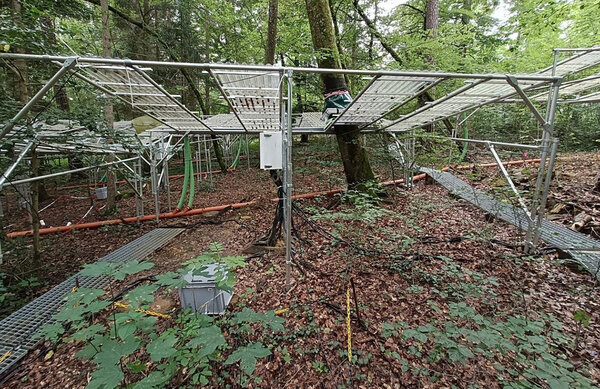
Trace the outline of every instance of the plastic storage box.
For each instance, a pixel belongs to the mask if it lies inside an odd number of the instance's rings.
[[[191,308],[193,312],[198,312],[210,315],[219,315],[225,313],[227,307],[233,296],[233,293],[217,288],[216,283],[217,276],[220,278],[226,276],[228,270],[226,265],[222,264],[209,264],[201,270],[201,274],[195,274],[191,271],[182,277],[188,284],[179,290],[179,294],[182,308]]]

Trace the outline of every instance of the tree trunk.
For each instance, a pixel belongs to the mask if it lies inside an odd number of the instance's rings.
[[[265,51],[265,64],[274,64],[275,60],[276,47],[277,39],[277,30],[278,8],[278,0],[269,0],[268,23],[267,35],[267,39]]]
[[[103,57],[108,58],[112,57],[111,49],[110,32],[109,17],[108,0],[101,0],[102,37],[102,47]],[[116,210],[116,187],[115,172],[112,166],[107,167],[107,202],[105,214],[113,214]],[[104,108],[105,123],[109,132],[112,133],[114,124],[114,115],[113,106],[110,100],[107,99]],[[110,153],[107,159],[109,163],[114,161],[114,157]],[[113,142],[112,138],[108,138],[106,143],[110,144]]]
[[[17,82],[15,83],[16,89],[15,98],[24,105],[28,102],[29,97],[28,86],[28,68],[24,59],[15,59],[13,62]],[[11,0],[11,9],[14,23],[16,28],[21,29],[23,28],[21,18],[21,0]],[[24,47],[15,47],[15,53],[25,53]]]
[[[332,18],[329,6],[328,0],[306,0],[307,10],[313,43],[315,50],[319,52],[318,63],[320,68],[328,68],[341,69],[340,57],[336,43]],[[366,153],[362,144],[362,139],[357,126],[336,126],[334,129],[338,143],[348,186],[352,188],[360,188],[360,184],[375,178]],[[340,74],[321,74],[325,94],[336,91],[347,90],[347,86],[344,76]]]
[[[425,23],[424,29],[426,33],[430,33],[430,38],[436,39],[439,25],[439,0],[427,0],[426,4]]]

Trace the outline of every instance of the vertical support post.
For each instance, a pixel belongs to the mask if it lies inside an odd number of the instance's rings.
[[[150,168],[151,182],[151,187],[152,193],[154,197],[155,209],[155,219],[158,224],[159,221],[160,206],[159,203],[159,192],[157,175],[156,168],[156,153],[155,146],[151,135],[150,150],[150,160],[151,164]]]
[[[134,175],[134,183],[136,192],[135,195],[135,201],[136,219],[136,224],[139,225],[140,223],[140,194],[141,196],[139,181],[140,180],[139,173],[139,166],[140,162],[139,153],[138,154],[138,159],[133,163]]]
[[[249,147],[249,143],[248,134],[245,134],[246,152],[247,162],[247,166],[249,170],[250,168],[250,162]]]
[[[282,149],[283,165],[284,222],[286,273],[285,277],[286,283],[286,291],[290,290],[291,267],[293,254],[292,249],[292,188],[293,190],[292,180],[292,103],[293,83],[292,78],[293,72],[289,69],[286,76],[287,80],[287,97],[285,113],[285,120],[282,124],[283,138],[283,145]]]
[[[170,190],[169,167],[168,162],[169,164],[169,159],[167,156],[168,152],[169,152],[168,148],[169,142],[165,145],[167,146],[163,145],[163,152],[165,157],[163,159],[164,184],[167,192],[167,195],[168,209],[170,213],[172,210],[171,195]]]
[[[199,135],[197,135],[196,138],[196,147],[195,151],[196,167],[196,172],[198,175],[198,180],[195,181],[197,186],[197,190],[199,191],[201,187],[202,171],[201,172],[202,163],[201,158],[202,160],[201,151],[201,139]]]
[[[539,241],[541,221],[543,218],[549,185],[551,178],[554,161],[546,165],[549,154],[552,160],[551,141],[554,129],[554,122],[561,80],[558,80],[553,82],[548,98],[547,110],[545,118],[546,122],[543,127],[541,160],[539,166],[536,180],[536,184],[531,206],[530,218],[526,235],[525,251],[530,252]],[[546,172],[546,167],[548,167],[549,172]],[[553,74],[555,69],[553,67]]]
[[[547,168],[545,181],[541,199],[540,210],[538,213],[536,221],[536,233],[533,238],[533,244],[535,247],[538,243],[540,238],[541,224],[544,217],[546,204],[549,192],[549,187],[552,179],[552,175],[555,161],[558,144],[558,138],[553,138],[552,145],[550,151],[550,155]]]
[[[31,211],[31,216],[33,236],[33,264],[37,272],[39,273],[41,264],[40,241],[40,237],[39,230],[40,226],[39,209],[39,181],[36,180],[31,183],[31,196],[32,200]],[[38,154],[35,146],[31,151],[31,167],[32,177],[36,177],[39,176],[39,161]]]
[[[210,148],[211,147],[210,142],[207,142],[206,137],[205,135],[203,140],[205,147],[205,152],[207,163],[208,172],[207,172],[210,177],[210,185],[212,188],[213,184],[212,165],[212,156]]]

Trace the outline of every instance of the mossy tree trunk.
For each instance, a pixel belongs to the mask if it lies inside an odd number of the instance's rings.
[[[328,0],[306,0],[307,10],[314,48],[318,53],[318,63],[321,68],[341,69],[340,55],[337,47],[332,17]],[[355,188],[367,181],[374,179],[374,175],[371,168],[367,154],[363,146],[358,126],[335,126],[334,129],[343,163],[346,178],[349,188]],[[346,80],[342,74],[324,74],[320,75],[324,86],[324,94],[342,90],[348,90]]]

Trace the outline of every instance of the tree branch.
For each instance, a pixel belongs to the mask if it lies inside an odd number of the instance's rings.
[[[394,59],[396,61],[401,65],[403,62],[402,58],[399,55],[388,43],[387,41],[376,28],[374,24],[368,17],[364,11],[360,6],[358,0],[354,0],[353,3],[354,7],[361,17],[364,22],[367,26],[372,34],[379,40],[381,44],[384,48]]]

